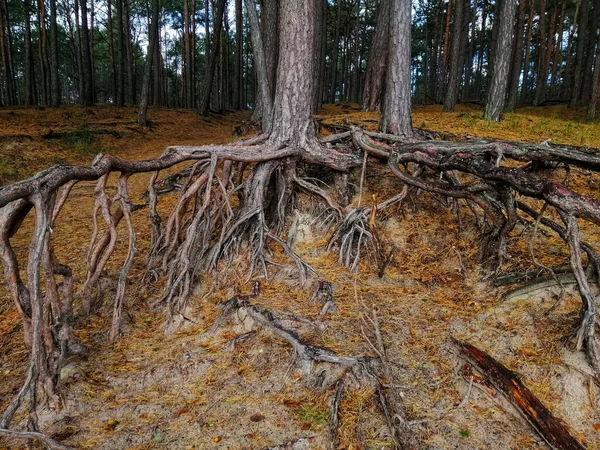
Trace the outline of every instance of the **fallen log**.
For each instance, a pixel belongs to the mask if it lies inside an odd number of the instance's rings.
[[[469,344],[459,342],[458,344],[467,358],[497,390],[503,393],[513,406],[517,408],[527,421],[553,450],[583,450],[586,448],[576,440],[567,429],[540,401],[519,379],[517,375],[485,352]]]

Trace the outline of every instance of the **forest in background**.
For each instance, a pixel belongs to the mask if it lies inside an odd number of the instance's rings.
[[[145,73],[150,73],[148,101],[151,105],[175,108],[196,108],[203,112],[255,108],[257,85],[247,12],[239,0],[0,0],[0,105],[43,105],[111,103],[121,106],[140,102]],[[539,106],[561,102],[574,106],[589,106],[588,119],[594,118],[598,79],[598,44],[600,24],[600,0],[520,0],[501,12],[502,3],[488,0],[418,0],[413,2],[411,71],[413,104],[444,104],[445,111],[453,111],[457,102],[486,102],[494,66],[494,49],[498,38],[506,40],[500,30],[500,16],[511,14],[512,37],[500,44],[510,66],[504,109],[510,111],[525,105]],[[379,111],[389,36],[387,22],[377,28],[377,18],[389,16],[390,0],[323,0],[319,33],[321,69],[317,81],[316,103],[357,102],[366,110]],[[259,6],[267,58],[276,59],[277,45],[278,0],[261,0]],[[146,56],[152,50],[151,69],[145,70]],[[158,25],[154,31],[151,26],[155,15]]]

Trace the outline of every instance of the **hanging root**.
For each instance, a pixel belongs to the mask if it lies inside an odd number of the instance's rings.
[[[525,163],[534,162],[600,171],[600,156],[571,149],[496,141],[445,142],[367,133],[356,129],[318,141],[313,137],[300,138],[301,147],[268,135],[235,144],[192,147],[170,147],[158,159],[143,161],[124,161],[108,155],[98,155],[89,167],[63,165],[50,168],[24,181],[0,187],[0,251],[6,282],[23,322],[24,335],[31,352],[31,378],[7,409],[4,431],[27,396],[31,399],[29,426],[36,429],[35,408],[41,397],[58,410],[63,404],[57,388],[61,365],[68,354],[84,351],[73,339],[74,280],[71,269],[57,260],[52,237],[58,216],[75,182],[97,180],[92,218],[93,230],[86,259],[87,271],[81,290],[82,314],[92,313],[94,298],[101,298],[99,278],[115,251],[119,224],[124,220],[128,244],[115,295],[110,339],[118,338],[121,328],[129,273],[136,257],[136,236],[132,216],[136,208],[130,201],[127,183],[129,175],[152,172],[147,197],[152,234],[147,273],[166,280],[161,299],[171,315],[184,312],[194,288],[203,272],[225,273],[245,249],[250,276],[257,271],[268,276],[269,241],[276,243],[297,264],[302,280],[316,275],[314,270],[292,249],[292,232],[283,240],[297,187],[325,203],[332,217],[343,219],[329,243],[329,248],[337,247],[340,262],[355,271],[363,254],[374,255],[381,277],[394,254],[376,226],[376,213],[404,200],[409,192],[430,192],[438,198],[447,198],[460,219],[459,201],[464,200],[473,213],[481,233],[480,258],[488,274],[496,275],[506,254],[506,241],[519,219],[517,210],[531,216],[526,206],[514,201],[517,196],[543,201],[560,213],[564,227],[542,216],[538,221],[558,233],[569,245],[572,269],[583,301],[577,338],[578,348],[584,349],[596,373],[600,373],[600,358],[595,339],[596,305],[590,290],[590,277],[600,270],[600,259],[590,243],[581,242],[577,219],[600,225],[600,201],[578,194],[566,185],[547,180],[535,173],[500,164],[505,157]],[[324,188],[298,175],[297,167],[307,163],[335,170],[344,185],[347,172],[366,163],[366,154],[383,163],[401,182],[398,193],[385,202],[345,211]],[[339,356],[328,350],[303,343],[295,334],[282,327],[261,308],[245,305],[245,311],[254,321],[285,339],[306,362],[340,364],[353,370],[366,364],[363,359]],[[25,276],[21,277],[18,258],[9,241],[31,209],[36,212]],[[177,205],[164,223],[157,212],[160,194],[179,190]],[[183,162],[192,166],[163,182],[157,178],[160,172]],[[115,195],[109,194],[108,179],[112,172],[120,174]],[[582,266],[581,250],[587,254],[589,263],[586,274]],[[400,426],[395,413],[389,415],[395,426]],[[364,155],[351,151],[351,147],[362,151]]]

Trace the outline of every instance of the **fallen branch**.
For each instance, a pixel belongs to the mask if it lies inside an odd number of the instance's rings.
[[[535,396],[520,380],[518,376],[488,354],[469,344],[463,343],[458,343],[467,358],[489,381],[495,388],[504,394],[507,398],[519,411],[534,429],[553,450],[584,450],[583,446],[572,436],[566,428]]]

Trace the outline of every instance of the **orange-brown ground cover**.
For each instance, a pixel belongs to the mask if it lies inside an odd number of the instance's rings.
[[[475,388],[466,406],[455,411],[469,385],[458,374],[461,363],[450,338],[471,341],[523,375],[524,383],[591,448],[600,448],[595,399],[600,390],[586,375],[586,365],[567,339],[574,327],[580,300],[570,291],[552,314],[543,315],[555,302],[549,290],[500,301],[501,291],[483,283],[475,259],[478,235],[466,208],[461,228],[455,214],[434,196],[426,195],[410,200],[378,217],[378,227],[399,250],[382,280],[370,259],[363,260],[357,275],[338,265],[336,255],[325,251],[328,234],[312,215],[320,207],[302,195],[298,218],[302,228],[295,249],[324,279],[334,282],[338,310],[322,319],[325,326],[302,337],[348,355],[374,354],[367,340],[375,338],[364,314],[377,307],[389,359],[395,363],[394,374],[411,420],[428,419],[417,427],[426,441],[440,448],[479,449],[513,449],[544,448],[532,431],[498,396]],[[218,315],[217,305],[235,293],[249,291],[243,259],[214,293],[208,276],[191,300],[190,317],[195,321],[167,338],[163,335],[164,313],[147,305],[159,294],[157,289],[141,287],[149,230],[145,210],[135,212],[139,251],[127,291],[128,322],[122,338],[112,345],[106,341],[113,284],[126,247],[124,232],[104,280],[107,291],[98,315],[78,322],[78,337],[91,349],[88,358],[71,361],[61,386],[68,406],[59,416],[43,411],[40,418],[47,432],[78,448],[193,448],[254,449],[305,440],[305,448],[325,448],[331,392],[311,391],[293,365],[294,355],[288,346],[273,336],[261,334],[230,351],[226,343],[240,331],[225,327],[213,337],[204,335]],[[156,158],[167,146],[231,141],[233,126],[249,115],[244,113],[201,119],[193,111],[151,110],[152,129],[143,129],[134,123],[134,108],[68,108],[58,110],[0,109],[0,168],[4,181],[28,175],[53,163],[89,163],[98,150],[129,159]],[[582,124],[579,115],[560,107],[521,110],[500,124],[483,124],[478,109],[462,105],[455,114],[442,114],[440,107],[415,107],[413,123],[435,131],[538,142],[550,138],[555,142],[600,147],[599,126]],[[57,224],[55,240],[59,259],[71,265],[79,283],[84,275],[84,260],[90,235],[93,183],[77,185]],[[379,449],[388,447],[388,434],[371,392],[363,388],[347,393],[340,407],[341,448]],[[22,383],[28,354],[21,341],[18,317],[5,290],[0,291],[0,404],[5,405]],[[308,302],[310,288],[298,285],[295,269],[273,268],[259,301],[263,306],[316,319],[321,306]],[[397,192],[401,183],[374,164],[368,168],[362,204],[383,200]],[[318,117],[326,124],[356,123],[375,128],[378,115],[358,112],[353,105],[326,106]],[[510,256],[503,269],[509,272],[532,267],[528,244],[530,230],[520,226],[509,244]],[[542,263],[555,266],[565,264],[568,249],[557,239],[539,232],[535,245],[536,257]],[[598,195],[598,180],[584,171],[574,171],[571,185],[590,195]],[[27,221],[14,240],[23,261],[26,255],[30,229]],[[133,201],[139,201],[149,179],[143,175],[132,177]],[[600,243],[598,228],[586,226],[583,235],[596,246]],[[77,139],[42,139],[50,133],[78,131]],[[176,200],[175,194],[160,199],[160,212],[165,216]],[[0,446],[22,446],[0,439]],[[276,260],[289,264],[274,248]]]

